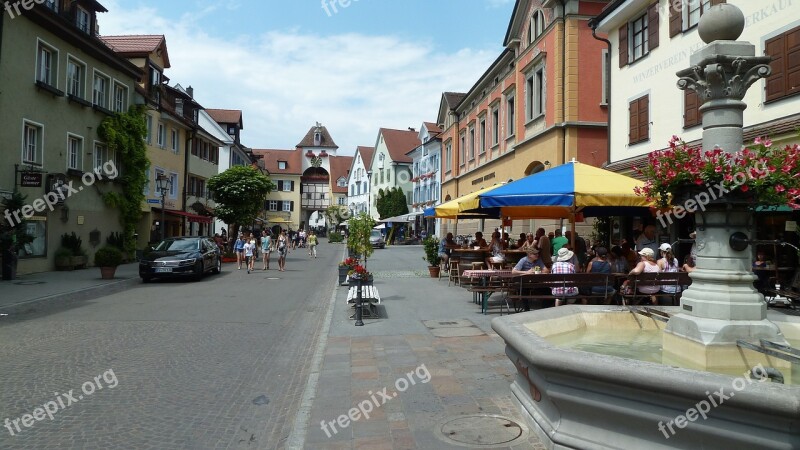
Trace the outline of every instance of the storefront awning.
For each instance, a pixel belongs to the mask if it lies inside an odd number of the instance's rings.
[[[186,217],[189,222],[204,223],[212,223],[212,217],[199,215],[186,212],[182,211],[172,210],[164,210],[165,214],[176,216]],[[162,212],[160,208],[153,208],[153,212],[154,211]]]

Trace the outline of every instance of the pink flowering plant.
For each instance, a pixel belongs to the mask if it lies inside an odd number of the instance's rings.
[[[797,165],[800,160],[800,146],[796,144],[783,147],[773,146],[769,138],[756,138],[752,146],[735,153],[728,153],[718,148],[705,152],[699,147],[691,147],[678,137],[672,136],[669,149],[649,153],[647,165],[633,169],[645,178],[645,187],[635,189],[636,194],[643,196],[660,207],[667,207],[671,205],[677,193],[692,189],[711,189],[716,193],[748,193],[756,203],[763,205],[787,205],[795,209],[800,209],[800,172]]]

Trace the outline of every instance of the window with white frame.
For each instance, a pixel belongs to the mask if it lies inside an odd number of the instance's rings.
[[[608,49],[603,49],[601,53],[601,80],[602,84],[601,89],[601,98],[600,105],[607,105],[609,100],[609,78],[610,62]]]
[[[545,89],[544,68],[544,64],[539,64],[530,71],[526,77],[525,87],[526,91],[526,120],[530,121],[544,114],[545,102],[544,104]]]
[[[157,135],[157,144],[161,149],[165,148],[166,144],[166,130],[165,126],[161,123],[158,124]]]
[[[515,132],[515,106],[515,98],[513,94],[506,96],[506,119],[507,137],[514,136]]]
[[[448,142],[446,145],[445,150],[445,171],[449,173],[452,169],[452,142]]]
[[[486,119],[484,115],[480,120],[479,125],[479,141],[478,139],[479,147],[479,155],[483,155],[486,151],[486,144],[487,140],[486,138],[487,134],[486,125]]]
[[[41,125],[26,121],[25,120],[23,128],[23,140],[22,159],[23,163],[34,165],[41,165],[43,160],[42,155],[42,150],[43,128]]]
[[[177,130],[175,129],[171,129],[171,148],[173,152],[173,153],[178,154],[179,150],[179,135]]]
[[[114,85],[114,112],[125,112],[127,109],[127,102],[128,92],[127,87],[119,83],[115,82]]]
[[[283,184],[283,191],[286,192],[292,192],[293,188],[293,181],[284,181]]]
[[[99,143],[95,143],[94,150],[94,168],[96,169],[100,168],[105,164],[109,162],[113,162],[115,160],[114,156],[114,152],[108,148],[105,144]]]
[[[542,10],[538,10],[533,13],[530,19],[529,30],[529,43],[534,42],[543,33],[545,26],[544,14],[543,14]]]
[[[281,170],[286,170],[287,166],[287,162],[285,161],[278,161],[278,169]]]
[[[84,93],[86,66],[77,60],[70,57],[67,61],[67,93],[75,97],[83,99],[84,97]]]
[[[682,16],[683,30],[687,30],[698,25],[699,20],[703,13],[711,7],[711,0],[684,0],[682,11]]]
[[[90,15],[88,11],[81,7],[78,7],[76,14],[76,25],[79,29],[85,33],[90,34]]]
[[[363,192],[364,194],[368,193],[368,184],[365,180],[362,184],[363,184]]]
[[[475,130],[473,125],[469,129],[469,140],[468,144],[469,146],[469,150],[470,160],[474,160],[475,156],[475,143],[476,145],[475,136]]]
[[[55,86],[55,75],[57,71],[58,52],[55,48],[39,41],[38,46],[37,59],[36,80],[51,86]]]
[[[146,126],[147,130],[146,141],[148,144],[152,144],[152,140],[153,122],[152,116],[148,115],[146,117]]]
[[[108,103],[110,78],[96,71],[94,75],[93,92],[93,104],[104,108],[108,108]]]
[[[500,122],[499,115],[499,106],[493,106],[491,114],[491,142],[493,146],[499,144],[499,126]]]
[[[283,206],[282,210],[285,212],[291,211],[291,202],[289,201],[283,201]]]
[[[270,200],[269,203],[269,211],[278,211],[278,202],[275,200]]]
[[[169,175],[171,183],[170,182],[169,193],[169,197],[173,199],[177,199],[178,185],[178,174],[173,172]]]
[[[462,132],[460,136],[460,150],[459,154],[460,158],[460,166],[464,166],[465,165],[466,157],[465,158],[466,152],[466,132]]]
[[[346,205],[346,197],[344,197],[340,196],[339,198],[338,196],[338,205],[342,206]]]
[[[82,170],[82,154],[83,140],[80,136],[68,134],[67,151],[67,169]]]

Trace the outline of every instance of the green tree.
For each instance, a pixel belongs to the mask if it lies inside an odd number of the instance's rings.
[[[350,250],[354,253],[361,256],[365,261],[366,267],[366,259],[373,254],[374,250],[370,242],[370,234],[376,222],[366,212],[362,212],[348,219],[348,227],[349,233],[347,245]]]
[[[207,186],[212,193],[213,199],[216,203],[215,214],[218,218],[231,226],[230,236],[235,239],[238,225],[251,223],[257,218],[263,207],[267,196],[275,187],[268,177],[252,166],[236,166],[228,169],[224,172],[209,179]]]
[[[408,209],[406,195],[399,187],[393,187],[395,188],[384,190],[379,190],[376,205],[380,218],[384,219],[401,215],[408,214]]]

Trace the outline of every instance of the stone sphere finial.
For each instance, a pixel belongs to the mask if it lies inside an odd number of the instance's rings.
[[[716,40],[736,41],[741,35],[744,29],[745,21],[744,15],[738,7],[732,4],[727,3],[723,3],[714,6],[704,13],[700,19],[698,27],[699,36],[707,45]]]

